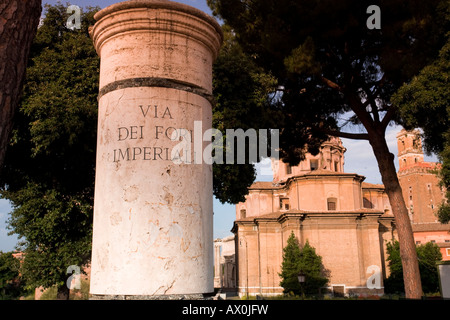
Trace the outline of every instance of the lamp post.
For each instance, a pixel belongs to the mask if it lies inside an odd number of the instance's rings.
[[[298,280],[300,284],[302,296],[302,300],[304,300],[305,296],[304,295],[304,284],[306,280],[306,276],[301,270],[298,275]]]

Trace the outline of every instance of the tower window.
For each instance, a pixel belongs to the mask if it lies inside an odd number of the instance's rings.
[[[288,163],[286,166],[286,174],[292,174],[292,168]]]
[[[241,209],[240,212],[241,219],[246,218],[246,209]]]
[[[318,160],[316,159],[311,159],[310,162],[310,167],[311,171],[317,170],[318,168]]]
[[[365,197],[363,199],[363,207],[366,208],[374,208],[373,204],[370,200]]]
[[[327,209],[330,211],[335,211],[337,207],[337,199],[335,198],[328,198],[327,201]]]
[[[280,209],[283,210],[289,210],[290,208],[289,202],[289,198],[281,198],[280,201]]]

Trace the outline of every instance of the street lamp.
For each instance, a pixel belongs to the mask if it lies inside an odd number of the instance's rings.
[[[304,284],[306,281],[306,276],[301,270],[298,275],[298,280],[300,284],[302,296],[302,298],[303,300],[305,296],[304,295]]]

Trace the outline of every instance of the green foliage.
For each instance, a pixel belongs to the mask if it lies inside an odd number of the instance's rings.
[[[416,249],[419,261],[419,266],[423,292],[426,293],[434,293],[439,291],[439,282],[436,262],[442,260],[442,255],[439,248],[435,243],[427,242],[428,243],[416,246]],[[404,292],[403,276],[403,271],[400,254],[399,243],[400,242],[396,241],[387,243],[388,264],[390,271],[390,275],[385,281],[385,292],[389,293]]]
[[[0,251],[0,300],[5,300],[18,299],[21,295],[26,294],[22,282],[19,275],[20,263],[18,259],[14,257],[12,252],[8,252],[4,253]]]
[[[70,292],[69,300],[88,300],[89,298],[89,289],[90,281],[83,278],[82,277],[81,282],[81,288],[79,289],[72,289]],[[57,298],[58,291],[58,287],[56,285],[44,290],[39,300],[56,300]]]
[[[256,173],[253,164],[213,164],[213,177],[214,181],[213,186],[213,192],[215,197],[222,203],[226,203],[235,204],[242,201],[245,201],[245,195],[248,194],[248,189],[254,181],[256,177]]]
[[[393,102],[400,106],[400,110],[403,117],[408,128],[422,128],[424,133],[424,146],[428,152],[441,153],[448,142],[450,131],[450,106],[448,102],[450,101],[450,33],[449,39],[441,50],[437,59],[431,64],[427,66],[415,77],[410,82],[403,85],[393,96]]]
[[[221,18],[232,28],[242,49],[255,63],[277,79],[277,87],[281,92],[278,99],[272,103],[272,109],[284,114],[277,126],[283,129],[281,135],[281,154],[284,160],[294,165],[303,160],[304,152],[317,153],[321,143],[330,135],[369,139],[378,139],[383,136],[387,125],[393,121],[399,123],[403,122],[395,105],[391,104],[391,95],[405,82],[409,80],[434,59],[445,41],[445,34],[449,25],[444,14],[449,6],[447,0],[415,1],[392,0],[386,1],[365,1],[347,0],[343,1],[291,0],[207,0],[215,15]],[[366,25],[368,5],[378,4],[382,11],[382,30],[369,30]],[[366,131],[369,136],[354,135],[342,132],[344,128],[350,130],[355,125],[354,131]]]
[[[447,188],[447,199],[450,199],[450,107],[449,103],[450,99],[450,34],[449,32],[447,42],[442,48],[436,60],[425,68],[415,77],[408,83],[404,84],[392,98],[393,102],[398,105],[402,116],[405,120],[405,125],[408,129],[417,128],[421,128],[423,132],[425,150],[429,153],[433,152],[438,154],[442,163],[442,167],[439,172],[442,187]],[[450,220],[450,208],[447,203],[443,203],[440,207],[438,214],[439,221],[447,224]],[[450,21],[450,9],[447,16]]]
[[[315,60],[315,48],[314,43],[311,37],[307,37],[303,44],[293,50],[291,55],[286,58],[284,63],[288,71],[292,73],[296,73],[301,74],[301,73],[316,74],[320,72],[320,66]]]
[[[264,73],[262,69],[255,64],[253,60],[243,52],[229,28],[226,25],[223,29],[224,43],[213,67],[213,92],[216,102],[213,107],[213,128],[220,130],[226,139],[226,129],[241,129],[245,131],[251,128],[256,129],[267,129],[276,127],[276,116],[269,108],[269,100],[276,82],[269,74]],[[214,178],[214,195],[222,202],[236,203],[244,200],[244,196],[248,193],[248,188],[254,181],[256,176],[253,164],[246,160],[246,164],[214,164],[213,168]],[[246,151],[257,146],[247,144]],[[224,147],[224,159],[226,159],[225,154],[226,150]],[[271,155],[269,150],[266,154]]]
[[[46,6],[46,13],[43,26],[39,28],[31,50],[21,105],[16,117],[11,141],[7,153],[1,179],[1,196],[11,201],[13,208],[9,222],[12,232],[18,234],[22,240],[20,249],[26,254],[20,271],[29,288],[58,286],[64,288],[67,267],[71,265],[81,266],[90,258],[95,166],[99,61],[88,33],[88,26],[94,23],[93,15],[97,9],[89,8],[82,15],[82,30],[69,30],[64,26],[68,16],[65,6],[59,4],[54,6]]]
[[[56,300],[57,298],[57,293],[58,289],[57,286],[54,286],[47,288],[42,294],[39,299],[40,300]]]
[[[280,276],[282,280],[280,284],[284,289],[285,294],[292,292],[298,295],[301,291],[301,286],[298,280],[298,275],[301,271],[305,276],[305,282],[303,286],[304,293],[309,294],[317,294],[320,288],[324,287],[328,282],[327,272],[324,268],[321,257],[317,255],[314,248],[306,241],[305,245],[301,249],[294,234],[293,231],[287,241],[287,245],[283,250],[283,258]]]
[[[426,293],[432,293],[439,292],[439,277],[437,267],[435,263],[442,260],[442,255],[439,248],[435,243],[427,242],[428,243],[417,246],[417,252],[419,260],[419,265],[421,277],[423,284],[423,291]]]
[[[283,259],[282,263],[280,276],[282,280],[279,285],[284,288],[284,292],[287,293],[292,292],[299,293],[301,288],[298,279],[298,275],[300,271],[300,267],[301,251],[298,242],[293,232],[287,240],[287,245],[283,249]]]
[[[403,271],[400,254],[399,244],[398,240],[394,242],[387,242],[387,252],[388,258],[387,258],[390,274],[388,278],[384,280],[385,293],[391,293],[404,292]]]
[[[90,282],[89,280],[85,279],[81,279],[81,287],[82,288],[78,289],[71,290],[70,296],[70,300],[89,300]]]
[[[450,205],[446,204],[448,203],[443,203],[445,204],[440,205],[438,210],[437,212],[438,220],[442,223],[446,223],[450,222]],[[450,195],[448,191],[447,194],[447,199],[450,198]]]
[[[320,288],[324,287],[328,283],[327,270],[325,270],[322,261],[322,257],[316,254],[315,248],[311,246],[307,240],[301,251],[301,257],[299,266],[301,271],[306,275],[306,280],[304,286],[305,293],[312,294],[317,294]]]

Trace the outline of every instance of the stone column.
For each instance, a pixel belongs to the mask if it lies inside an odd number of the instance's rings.
[[[220,288],[222,287],[222,283],[221,262],[221,252],[222,244],[221,239],[217,239],[215,240],[214,241],[214,287],[216,288]]]
[[[213,243],[212,168],[193,152],[211,143],[202,141],[204,131],[211,127],[212,64],[218,53],[222,39],[221,28],[212,17],[187,5],[161,0],[124,1],[108,7],[95,14],[96,23],[90,30],[97,52],[101,58],[98,118],[98,135],[90,292],[96,298],[144,298],[200,295],[213,292]],[[191,150],[179,146],[192,146]],[[197,143],[197,148],[190,141]]]

